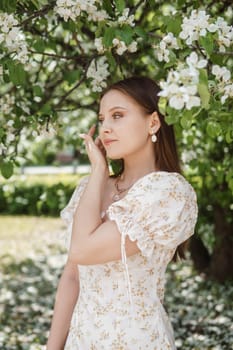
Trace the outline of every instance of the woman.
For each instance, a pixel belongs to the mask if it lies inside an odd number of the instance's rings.
[[[180,170],[172,126],[167,125],[158,110],[158,87],[152,79],[141,77],[132,77],[113,84],[103,93],[100,104],[99,119],[100,126],[98,139],[93,142],[94,127],[86,134],[80,135],[84,139],[91,166],[91,175],[83,179],[74,193],[68,206],[63,210],[62,215],[69,225],[72,234],[67,262],[59,284],[51,330],[47,346],[48,350],[64,349],[69,350],[162,350],[175,349],[171,326],[162,305],[164,292],[164,276],[167,265],[176,254],[183,255],[183,243],[193,234],[197,216],[196,196],[192,188],[180,174]],[[122,160],[122,168],[119,176],[109,176],[106,158]]]

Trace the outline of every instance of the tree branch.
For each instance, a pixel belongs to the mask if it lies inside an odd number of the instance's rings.
[[[138,8],[144,3],[146,4],[146,0],[139,0],[139,2],[133,7],[131,9],[129,13],[129,15],[135,14]]]
[[[30,16],[21,22],[20,25],[23,26],[27,25],[28,23],[32,21],[32,19],[37,18],[35,17],[40,17],[40,16],[45,14],[51,10],[54,6],[56,3],[57,2],[53,0],[49,3],[51,4],[46,5],[41,9],[37,11],[36,11]]]
[[[67,93],[66,92],[63,96],[62,95],[60,100],[56,106],[56,108],[60,107],[65,100],[66,100],[67,96],[68,96],[83,83],[84,79],[85,81],[87,71],[91,62],[94,57],[93,57],[89,59],[88,63],[87,63],[84,71],[83,76],[74,86],[75,87],[71,88]]]
[[[39,52],[29,49],[28,51],[32,53],[33,54],[38,54],[43,56],[47,56],[56,58],[60,58],[62,59],[78,61],[79,60],[83,61],[83,64],[86,63],[86,57],[78,56],[71,56],[55,54],[46,52]]]
[[[214,50],[216,51],[212,51],[217,54],[225,56],[223,55],[232,56],[233,56],[233,51],[229,51],[223,52],[218,51]]]

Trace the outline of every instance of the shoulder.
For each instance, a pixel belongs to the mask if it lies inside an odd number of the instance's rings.
[[[150,173],[146,175],[137,181],[134,185],[129,192],[132,196],[137,195],[143,195],[147,194],[149,196],[153,196],[160,193],[165,194],[178,192],[188,196],[195,196],[195,192],[193,188],[187,180],[180,174],[175,172],[158,171],[156,172]]]

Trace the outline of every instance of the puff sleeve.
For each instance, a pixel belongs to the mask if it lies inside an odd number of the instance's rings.
[[[174,249],[193,234],[197,218],[197,205],[195,192],[189,183],[179,173],[155,172],[147,175],[137,181],[123,199],[116,202],[111,205],[108,210],[109,219],[115,221],[123,238],[127,236],[133,241],[137,241],[137,244],[143,256],[150,258],[156,246],[162,246],[168,249]]]
[[[87,177],[83,177],[80,181],[79,184],[74,191],[66,207],[60,212],[60,216],[65,223],[67,227],[67,231],[68,231],[66,236],[65,243],[66,247],[69,248],[71,237],[72,231],[73,217],[76,209],[78,205],[83,192],[86,187],[88,180],[89,176],[85,176]]]

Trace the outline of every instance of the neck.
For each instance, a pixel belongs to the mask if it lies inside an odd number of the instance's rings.
[[[140,178],[148,174],[157,170],[155,165],[154,162],[154,158],[152,159],[145,159],[135,160],[133,162],[132,158],[130,161],[126,159],[124,159],[124,163],[123,180],[126,184],[134,183],[136,181]]]

